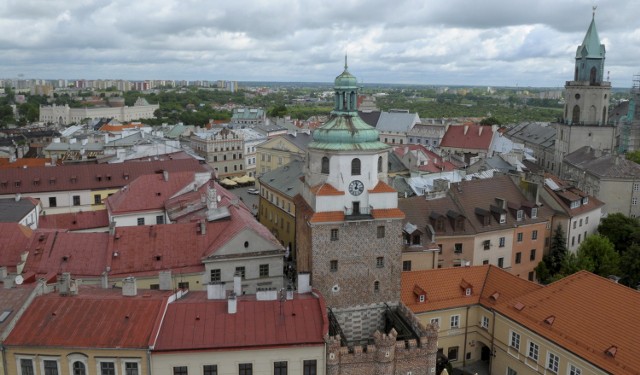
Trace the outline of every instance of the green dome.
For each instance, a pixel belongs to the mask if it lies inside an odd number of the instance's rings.
[[[309,144],[309,148],[328,150],[382,150],[388,148],[389,146],[379,141],[379,132],[374,128],[364,122],[359,116],[339,115],[335,115],[326,123],[313,132],[313,141]]]
[[[345,68],[345,70],[340,75],[335,78],[334,85],[337,88],[357,88],[357,81],[355,77]]]

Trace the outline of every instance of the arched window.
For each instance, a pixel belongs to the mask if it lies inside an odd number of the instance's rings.
[[[84,363],[83,363],[79,361],[75,361],[73,364],[72,370],[72,374],[75,375],[86,375],[86,369]]]
[[[594,67],[592,67],[590,71],[590,84],[594,84],[596,83],[597,69]]]
[[[572,123],[574,123],[575,124],[580,122],[580,107],[577,105],[575,105],[573,109],[572,118]]]
[[[329,158],[325,156],[325,157],[322,158],[321,163],[321,173],[325,174],[329,174],[330,171]]]
[[[597,122],[596,113],[596,107],[594,106],[590,106],[588,113],[588,117],[587,120],[589,124],[593,124]]]
[[[374,284],[374,292],[379,292],[380,288],[380,283],[379,281],[375,281]]]
[[[351,163],[351,175],[360,175],[361,173],[361,164],[360,159],[356,158],[354,158]]]
[[[382,167],[383,163],[383,159],[382,156],[379,156],[378,161],[378,173],[382,173],[383,172]]]

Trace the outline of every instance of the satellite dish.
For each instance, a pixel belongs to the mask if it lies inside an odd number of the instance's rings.
[[[15,282],[18,286],[19,285],[23,284],[24,280],[24,279],[22,275],[17,275],[15,278]]]

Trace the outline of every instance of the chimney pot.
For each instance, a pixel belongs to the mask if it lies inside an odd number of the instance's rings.
[[[228,314],[235,314],[237,311],[237,301],[235,293],[231,293],[228,299]]]
[[[133,277],[128,277],[123,279],[122,284],[122,295],[125,296],[136,296],[137,294],[137,288],[136,279]]]
[[[241,295],[242,295],[242,286],[241,281],[242,283],[242,277],[240,273],[235,273],[234,276],[233,280],[234,282],[233,289],[233,293],[238,296]]]

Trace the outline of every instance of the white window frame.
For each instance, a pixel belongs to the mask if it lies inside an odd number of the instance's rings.
[[[57,371],[58,375],[62,375],[61,369],[60,366],[60,357],[58,356],[39,356],[40,372],[40,374],[45,374],[45,361],[55,361],[57,365]]]
[[[451,329],[455,329],[460,328],[460,315],[458,314],[454,315],[451,315],[450,318],[450,327]],[[454,326],[454,322],[455,320],[455,324]]]
[[[18,375],[23,375],[22,372],[21,363],[20,363],[22,359],[31,360],[32,365],[34,373],[35,375],[37,372],[37,367],[38,365],[35,356],[23,355],[15,355],[17,372]]]
[[[489,318],[486,316],[482,316],[481,325],[481,327],[488,330],[489,328]]]
[[[567,369],[567,374],[570,375],[582,375],[582,369],[571,363],[570,363]]]
[[[550,371],[556,374],[558,373],[560,365],[560,357],[554,353],[549,351],[547,351],[546,364],[545,369]],[[552,361],[552,356],[555,360],[556,361]],[[552,365],[556,365],[553,367],[552,369]]]
[[[509,345],[509,350],[511,353],[511,349],[515,350],[518,354],[519,352],[521,340],[521,335],[518,333],[514,331],[510,330],[509,333],[508,341]],[[514,342],[515,342],[517,346],[513,346]],[[514,338],[518,338],[515,341]]]
[[[96,374],[98,375],[102,375],[101,368],[101,364],[109,362],[114,364],[114,369],[115,375],[118,375],[118,362],[116,358],[106,358],[102,357],[104,358],[96,358]]]
[[[78,362],[80,362],[84,364],[86,373],[87,375],[90,373],[89,368],[88,362],[88,358],[86,355],[78,353],[74,353],[76,354],[71,354],[67,355],[68,364],[69,372],[73,374],[73,363]]]
[[[121,364],[121,374],[126,375],[127,375],[126,370],[126,364],[129,363],[136,363],[137,365],[138,371],[138,375],[142,375],[141,360],[142,359],[136,358],[123,358],[120,360]]]
[[[530,340],[528,341],[527,358],[531,359],[537,362],[539,360],[540,348],[538,344]],[[531,356],[533,347],[535,347],[535,357]]]

